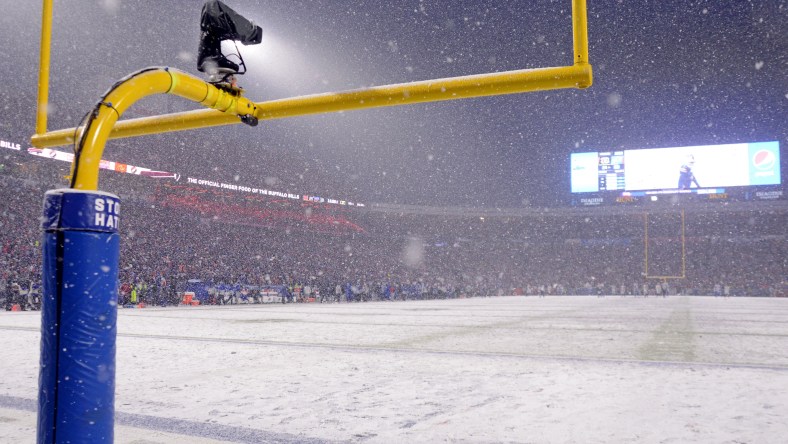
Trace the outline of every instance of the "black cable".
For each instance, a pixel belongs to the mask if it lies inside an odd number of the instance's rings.
[[[106,106],[113,109],[120,119],[120,114],[112,104],[106,100],[109,95],[123,83],[137,76],[150,71],[161,70],[169,71],[169,67],[147,67],[132,73],[114,83],[101,97],[99,101],[94,105],[93,110],[89,112],[83,117],[83,121],[87,120],[85,123],[85,127],[79,139],[78,144],[76,141],[74,150],[75,154],[74,161],[74,167],[70,185],[70,188],[74,188],[78,174],[79,162],[82,150],[85,144],[86,138],[92,124],[98,116],[101,106]]]
[[[117,109],[113,106],[111,102],[102,102],[101,104],[107,107],[112,109],[116,114],[118,117],[119,120],[121,118],[120,114]]]
[[[62,296],[64,277],[64,269],[65,263],[63,259],[65,254],[65,234],[58,225],[58,230],[55,235],[56,239],[55,253],[56,267],[55,280],[56,278],[55,293],[55,320],[54,347],[50,345],[50,350],[54,348],[55,353],[54,374],[57,379],[60,375],[60,361],[61,347],[60,343],[62,335],[61,329],[62,323]],[[57,442],[56,437],[57,434],[59,393],[61,389],[57,388],[53,394],[53,412],[52,416],[53,420],[53,428],[52,432],[53,442]],[[42,299],[42,311],[44,301]],[[54,384],[58,386],[58,380]],[[62,216],[58,218],[62,221]]]
[[[88,111],[81,120],[79,125],[75,128],[74,135],[74,145],[73,149],[74,153],[73,170],[69,187],[74,188],[75,183],[77,175],[82,144],[84,143],[83,140],[88,128],[88,119],[92,112]],[[81,126],[83,131],[79,138],[79,140],[76,136]]]
[[[236,50],[236,54],[240,61],[239,66],[243,66],[243,72],[239,72],[235,74],[240,75],[246,74],[247,70],[243,57],[242,57],[239,49],[235,40],[233,40]]]

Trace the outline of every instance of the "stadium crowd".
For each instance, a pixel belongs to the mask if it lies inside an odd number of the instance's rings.
[[[298,202],[268,202],[231,194],[209,193],[196,188],[151,185],[150,179],[104,174],[103,187],[121,195],[123,202],[119,296],[123,305],[172,305],[180,303],[184,289],[200,281],[210,294],[204,303],[260,303],[263,288],[280,287],[284,302],[338,302],[465,297],[495,295],[557,295],[576,294],[641,295],[656,294],[784,296],[786,269],[785,215],[768,213],[726,213],[722,218],[710,212],[688,216],[685,262],[675,255],[662,259],[668,274],[685,273],[686,279],[666,280],[644,279],[643,215],[550,216],[491,218],[381,213],[367,210],[328,211],[322,206]],[[5,169],[0,170],[0,293],[6,307],[36,308],[41,278],[40,212],[44,190],[60,187],[51,174]]]

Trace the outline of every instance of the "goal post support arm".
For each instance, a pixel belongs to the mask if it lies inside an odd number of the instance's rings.
[[[239,116],[255,116],[256,105],[239,94],[221,89],[198,78],[170,68],[155,67],[145,69],[131,75],[120,81],[108,91],[97,105],[84,128],[70,130],[71,143],[79,143],[77,155],[72,166],[72,188],[90,190],[97,190],[99,165],[106,142],[118,120],[129,107],[144,97],[157,94],[170,94],[182,97],[203,105],[223,115],[240,122]],[[75,133],[78,140],[73,140]]]

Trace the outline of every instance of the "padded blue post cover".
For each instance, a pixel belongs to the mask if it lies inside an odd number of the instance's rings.
[[[110,194],[66,189],[46,192],[42,227],[44,231],[43,248],[42,334],[39,384],[38,443],[112,443],[114,422],[115,360],[119,247],[118,227],[120,212],[119,197]]]

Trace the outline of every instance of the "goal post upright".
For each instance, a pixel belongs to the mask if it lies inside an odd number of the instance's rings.
[[[36,134],[43,134],[47,132],[47,120],[48,112],[50,63],[51,53],[51,42],[53,11],[53,0],[43,0],[40,51],[39,73],[36,118]]]

